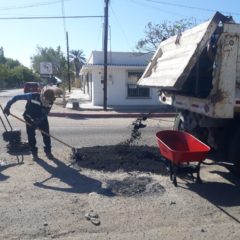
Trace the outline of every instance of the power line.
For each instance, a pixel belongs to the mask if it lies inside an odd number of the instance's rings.
[[[98,36],[97,36],[94,50],[97,49],[99,44],[103,42],[102,41],[103,35],[102,37],[103,29],[103,25],[101,21],[100,26],[100,27],[96,29],[99,29]]]
[[[69,18],[69,19],[73,18],[71,19],[80,18],[102,18],[105,16],[97,15],[95,16],[54,16],[38,17],[0,17],[0,20],[26,20],[37,19],[35,20],[40,19],[61,19],[65,18],[65,19]]]
[[[171,3],[163,1],[151,0],[146,0],[144,1],[151,2],[164,5],[179,7],[184,8],[199,10],[203,11],[212,12],[216,12],[220,10],[210,9],[204,8],[192,6],[184,5],[183,4]],[[240,13],[232,12],[231,13],[231,14],[240,15]],[[226,14],[230,13],[225,11],[220,11],[223,13],[228,13]]]
[[[129,47],[130,49],[129,39],[128,41],[127,35],[126,35],[122,26],[119,20],[120,19],[118,19],[116,14],[110,4],[110,8],[116,20],[118,25],[119,25],[119,29],[121,30],[123,35],[125,39],[127,44]]]
[[[140,3],[139,1],[131,0],[134,4],[140,5],[146,7],[156,10],[160,10],[161,12],[176,16],[184,17],[188,17],[188,16],[178,13],[166,10],[167,9],[163,9],[155,6],[144,4],[146,3]]]
[[[56,0],[58,1],[47,2],[43,2],[27,5],[19,6],[0,8],[0,11],[11,10],[21,9],[32,8],[36,7],[49,5],[56,4],[61,2],[61,0]],[[70,0],[64,0],[67,1],[72,1]]]

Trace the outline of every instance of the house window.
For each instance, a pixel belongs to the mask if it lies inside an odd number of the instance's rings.
[[[139,80],[143,73],[144,72],[128,72],[128,76],[127,91],[127,97],[130,98],[149,98],[150,96],[150,89],[146,87],[142,87],[137,85],[137,81]]]

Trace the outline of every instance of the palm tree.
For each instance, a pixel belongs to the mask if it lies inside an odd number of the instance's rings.
[[[76,76],[78,79],[80,72],[80,71],[82,67],[86,61],[86,59],[82,50],[71,50],[69,56],[71,62],[73,62],[75,69]]]

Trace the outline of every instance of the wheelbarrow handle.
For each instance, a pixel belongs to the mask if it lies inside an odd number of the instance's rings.
[[[0,107],[3,113],[3,114],[5,117],[8,123],[11,130],[12,131],[13,130],[12,125],[11,125],[9,120],[7,116],[4,112],[4,110],[1,104],[0,103]],[[3,124],[5,129],[7,130],[5,131],[8,131],[7,128],[2,119],[1,118],[2,124]]]
[[[1,116],[0,115],[0,119],[4,128],[7,133],[8,131],[3,120]]]
[[[74,147],[66,143],[59,139],[54,136],[53,136],[50,134],[38,128],[36,129],[41,132],[41,133],[50,137],[61,143],[66,146],[72,149],[72,150],[76,149]],[[32,125],[21,118],[11,113],[10,114],[11,116],[28,125],[29,126],[30,126]]]

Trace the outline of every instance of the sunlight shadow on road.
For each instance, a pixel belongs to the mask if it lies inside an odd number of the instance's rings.
[[[238,223],[240,223],[240,217],[238,213],[234,212],[235,213],[230,213],[230,208],[228,211],[228,207],[235,207],[240,206],[240,191],[239,184],[235,184],[219,182],[204,182],[203,184],[189,183],[188,182],[187,186],[189,190],[197,193],[197,194],[211,203],[229,217],[233,220]]]
[[[201,184],[192,183],[188,183],[186,184],[189,190],[195,192],[203,198],[204,198],[210,202],[215,205],[226,207],[240,206],[240,190],[239,185],[233,185],[228,183],[218,182],[205,182]]]
[[[2,171],[3,171],[11,167],[13,167],[20,164],[16,163],[12,163],[14,164],[9,164],[2,166],[0,166],[0,181],[4,181],[8,179],[10,177],[8,176],[7,176],[3,174],[2,175]]]
[[[58,159],[55,158],[52,162],[57,165],[56,166],[56,167],[49,164],[45,161],[43,159],[39,159],[35,162],[40,166],[50,174],[51,174],[51,176],[43,181],[34,183],[35,186],[47,189],[49,189],[57,191],[62,191],[72,193],[90,193],[95,192],[102,195],[108,196],[110,197],[115,195],[108,189],[104,189],[101,185],[101,182],[95,179],[82,175],[78,170],[74,169],[71,165],[67,165]],[[58,179],[62,182],[69,186],[70,187],[65,187],[53,186],[46,184],[49,180],[54,178]]]

